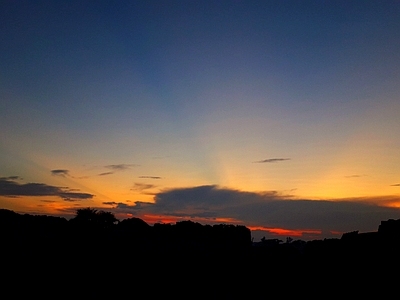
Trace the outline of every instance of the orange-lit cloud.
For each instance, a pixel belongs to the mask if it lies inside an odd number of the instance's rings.
[[[263,231],[276,235],[282,236],[301,237],[306,234],[310,234],[319,235],[322,233],[321,230],[301,230],[299,229],[295,230],[279,228],[269,228],[257,226],[248,226],[249,229],[253,231]]]

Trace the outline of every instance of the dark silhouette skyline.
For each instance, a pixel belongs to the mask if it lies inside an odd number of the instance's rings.
[[[74,244],[95,247],[101,252],[103,248],[116,253],[115,249],[141,252],[141,256],[145,254],[144,250],[161,254],[165,252],[172,254],[191,252],[202,253],[207,255],[226,252],[245,253],[250,256],[255,255],[259,258],[270,259],[277,254],[283,261],[315,256],[330,255],[340,258],[355,254],[369,253],[373,259],[372,253],[393,255],[400,245],[400,219],[396,220],[392,219],[382,221],[375,232],[363,233],[356,231],[344,233],[340,238],[336,238],[306,241],[289,237],[284,240],[263,238],[258,242],[253,242],[250,229],[241,225],[224,224],[206,225],[188,220],[170,224],[157,223],[151,226],[139,218],[133,217],[119,221],[112,213],[87,207],[87,208],[77,209],[75,217],[69,220],[59,217],[40,215],[21,214],[5,209],[0,209],[0,217],[1,237],[4,245],[3,250],[9,249],[11,253],[27,243],[39,248],[64,244],[66,246]]]
[[[78,209],[75,217],[71,219],[41,215],[19,214],[7,209],[0,209],[0,226],[1,256],[4,261],[3,274],[8,274],[5,283],[16,278],[21,282],[45,282],[63,290],[66,294],[82,291],[91,295],[109,293],[120,295],[126,286],[134,284],[139,291],[148,286],[148,293],[161,296],[174,295],[180,299],[182,289],[193,297],[209,297],[235,298],[244,293],[249,297],[266,298],[264,287],[273,288],[282,285],[300,288],[309,295],[317,294],[318,289],[332,289],[332,293],[356,292],[360,295],[365,292],[365,287],[355,285],[355,281],[371,282],[373,288],[382,287],[391,279],[391,275],[399,265],[398,256],[400,249],[400,220],[383,220],[375,232],[361,233],[354,231],[343,234],[341,238],[306,241],[288,238],[284,241],[279,239],[263,239],[259,242],[252,242],[250,230],[244,226],[227,224],[205,225],[188,220],[170,224],[157,223],[151,226],[139,218],[130,218],[119,221],[110,213],[90,208]],[[389,286],[384,291],[392,290],[395,286]]]

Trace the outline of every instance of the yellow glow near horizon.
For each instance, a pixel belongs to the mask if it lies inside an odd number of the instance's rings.
[[[283,151],[268,139],[259,144],[258,139],[259,132],[253,133],[255,126],[246,117],[240,119],[230,118],[206,124],[195,133],[193,139],[184,144],[188,148],[182,150],[179,146],[171,148],[175,155],[161,160],[147,158],[145,167],[119,171],[103,176],[98,175],[108,171],[103,167],[111,162],[83,167],[83,161],[63,154],[59,157],[48,157],[44,154],[38,154],[34,151],[22,151],[18,156],[25,161],[25,167],[21,173],[25,183],[30,182],[42,183],[59,187],[67,187],[83,193],[89,193],[95,195],[92,199],[76,202],[66,202],[62,199],[53,197],[54,203],[45,197],[19,197],[24,199],[24,207],[33,211],[40,209],[53,213],[72,206],[84,206],[107,207],[103,202],[120,202],[133,205],[135,201],[154,202],[154,195],[167,189],[191,187],[208,184],[215,184],[221,187],[250,192],[276,191],[297,199],[333,200],[337,199],[368,198],[382,206],[400,207],[399,167],[400,158],[392,144],[391,134],[384,131],[385,124],[377,128],[365,121],[359,121],[358,127],[350,129],[346,140],[336,146],[335,142],[323,144],[319,148],[315,145],[290,149]],[[4,206],[21,210],[21,204],[6,197],[0,198]],[[274,163],[254,163],[254,161],[280,156],[291,160]],[[67,176],[51,176],[51,170],[55,168],[65,168],[71,172]],[[139,177],[146,174],[161,176],[161,180],[153,180]],[[238,121],[242,125],[237,132],[231,130]],[[380,115],[378,110],[377,114],[370,112],[365,116],[366,120],[373,115]],[[380,200],[380,196],[394,196],[389,200]],[[324,153],[331,146],[335,146],[334,152]],[[134,158],[130,159],[123,158],[122,161],[137,161]],[[270,121],[265,126],[274,126],[274,122]]]

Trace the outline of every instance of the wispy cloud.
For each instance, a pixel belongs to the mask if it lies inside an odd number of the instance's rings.
[[[161,179],[161,177],[157,176],[139,176],[139,178],[154,179]]]
[[[9,180],[13,181],[18,180],[22,180],[22,178],[18,176],[9,176],[7,177],[0,177],[0,180]]]
[[[53,169],[55,170],[51,170],[51,174],[55,176],[59,176],[64,177],[69,175],[69,170],[61,169]]]
[[[66,201],[71,201],[84,200],[93,198],[93,195],[88,193],[80,193],[66,187],[61,187],[53,186],[41,183],[29,183],[21,184],[9,178],[0,178],[0,195],[3,196],[10,197],[33,196],[54,196],[59,197]]]
[[[290,160],[290,158],[268,158],[270,159],[266,159],[258,161],[254,161],[253,163],[273,163],[277,162]]]
[[[135,183],[133,187],[130,189],[133,191],[142,191],[150,189],[155,187],[155,185],[151,184]]]
[[[393,186],[400,187],[400,183],[396,184],[392,184],[391,186]]]
[[[116,172],[124,171],[130,169],[130,168],[138,166],[139,165],[133,164],[110,164],[112,165],[107,165],[103,167],[112,171],[104,172],[97,175],[101,176],[104,176],[113,174]]]
[[[154,206],[154,203],[145,202],[141,201],[135,201],[133,205],[131,205],[121,202],[102,202],[104,203],[102,204],[114,206],[113,207],[114,210],[120,213],[129,213],[133,215],[136,215],[138,211]]]
[[[129,169],[132,167],[139,166],[135,164],[113,164],[111,165],[106,165],[105,168],[110,169],[114,171],[121,171]]]
[[[114,174],[114,172],[106,172],[98,174],[100,176],[104,176]]]
[[[109,205],[113,206],[118,204],[119,203],[112,201],[108,201],[110,202],[102,202],[102,204],[107,205]]]

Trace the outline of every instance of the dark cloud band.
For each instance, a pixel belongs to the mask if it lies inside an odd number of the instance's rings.
[[[5,178],[0,178],[0,195],[9,197],[32,196],[56,196],[68,201],[84,200],[93,198],[93,194],[75,192],[65,187],[58,187],[45,184],[41,183],[31,183],[21,184],[13,180]]]
[[[114,205],[116,211],[138,215],[140,209],[140,214],[147,215],[159,215],[176,217],[197,218],[213,220],[218,217],[226,219],[237,220],[248,226],[262,226],[270,228],[300,229],[307,230],[317,230],[324,233],[335,232],[347,232],[351,227],[355,230],[366,231],[375,230],[375,226],[382,220],[391,218],[396,219],[400,218],[400,209],[393,207],[384,206],[384,202],[399,201],[399,198],[381,198],[382,206],[373,205],[378,199],[367,198],[334,200],[293,199],[288,195],[283,195],[275,191],[259,193],[220,188],[214,185],[187,188],[173,189],[155,194],[154,203],[148,203],[136,201],[133,205],[119,203]]]

